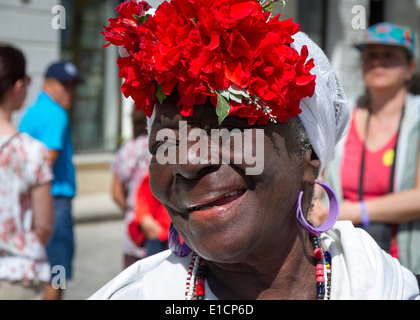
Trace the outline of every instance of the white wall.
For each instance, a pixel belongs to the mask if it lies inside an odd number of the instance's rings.
[[[43,75],[48,65],[60,58],[60,31],[53,29],[51,23],[55,14],[51,13],[52,9],[54,5],[60,4],[60,0],[0,0],[0,42],[7,43],[15,46],[22,50],[25,55],[27,62],[27,73],[33,79],[25,102],[25,106],[36,98],[41,87]],[[15,123],[21,115],[18,113],[13,116]]]

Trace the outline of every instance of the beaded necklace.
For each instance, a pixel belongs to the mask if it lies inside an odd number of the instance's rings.
[[[331,257],[329,253],[326,249],[318,234],[310,233],[310,240],[314,251],[313,252],[315,257],[316,271],[316,300],[329,300],[331,295]],[[185,300],[205,300],[205,279],[208,272],[208,267],[203,259],[194,252],[188,270],[186,285]]]

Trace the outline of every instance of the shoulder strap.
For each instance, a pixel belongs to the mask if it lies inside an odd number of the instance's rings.
[[[19,132],[13,135],[1,146],[0,147],[0,153],[15,137],[19,136],[20,133]]]

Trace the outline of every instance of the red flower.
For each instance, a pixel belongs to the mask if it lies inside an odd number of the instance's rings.
[[[158,94],[170,95],[176,87],[180,98],[177,105],[182,115],[191,116],[195,105],[204,104],[209,97],[216,108],[218,96],[216,93],[233,87],[240,88],[252,97],[248,99],[244,97],[241,104],[237,99],[231,100],[229,113],[241,117],[247,117],[249,123],[267,124],[270,120],[282,122],[300,113],[299,105],[302,98],[313,95],[316,77],[309,73],[314,66],[312,60],[306,61],[308,54],[305,46],[300,53],[290,47],[293,42],[292,36],[299,31],[299,26],[291,20],[279,21],[279,15],[268,21],[269,13],[263,11],[261,6],[257,0],[173,0],[169,3],[164,1],[156,11],[155,15],[141,21],[134,16],[144,15],[150,7],[147,3],[132,0],[117,7],[120,16],[109,20],[110,24],[103,33],[110,45],[123,46],[131,56],[118,59],[120,75],[124,80],[122,91],[126,97],[131,96],[138,106],[142,107],[146,115],[150,116]],[[158,85],[161,92],[155,91]]]

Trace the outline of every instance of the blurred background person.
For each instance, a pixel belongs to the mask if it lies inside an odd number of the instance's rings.
[[[135,217],[130,227],[133,233],[136,232],[140,232],[144,235],[145,239],[143,239],[146,251],[146,255],[149,256],[153,255],[168,249],[168,245],[169,231],[171,223],[171,220],[167,211],[160,201],[154,196],[150,188],[150,182],[149,173],[148,171],[143,181],[138,187],[135,202]]]
[[[25,99],[30,81],[26,74],[26,63],[25,58],[21,51],[13,47],[5,45],[0,45],[0,299],[21,300],[44,299],[44,284],[50,280],[50,266],[47,259],[45,245],[49,241],[53,228],[53,199],[50,192],[52,176],[52,171],[48,151],[44,145],[26,134],[20,134],[11,122],[12,113],[20,109]]]
[[[420,126],[420,97],[410,94],[408,90],[416,70],[416,47],[415,35],[409,27],[388,23],[379,23],[366,30],[362,42],[356,46],[361,52],[363,78],[366,88],[366,94],[358,99],[354,104],[350,128],[346,137],[337,148],[335,160],[325,170],[325,179],[343,201],[340,206],[340,220],[349,220],[367,230],[384,250],[400,260],[402,264],[416,273],[420,273],[420,251],[417,247],[420,243],[420,160],[419,156]],[[320,213],[319,207],[314,211]]]
[[[23,116],[19,128],[20,132],[25,132],[44,143],[48,147],[53,166],[54,177],[51,190],[54,200],[54,206],[55,222],[53,235],[47,246],[47,254],[51,266],[64,266],[66,281],[72,279],[72,262],[74,254],[74,240],[72,206],[72,200],[76,194],[75,168],[73,162],[73,146],[71,136],[68,112],[72,105],[75,98],[77,85],[84,82],[74,64],[70,62],[59,62],[51,65],[46,72],[42,90],[34,104],[29,107]],[[46,300],[58,300],[62,298],[62,288],[55,289],[51,283],[46,286]]]
[[[123,264],[125,268],[140,259],[146,256],[146,252],[143,246],[144,234],[138,233],[135,229],[130,232],[130,224],[134,218],[134,208],[136,192],[137,188],[143,181],[147,172],[151,158],[148,148],[148,141],[146,117],[141,111],[137,111],[134,104],[131,114],[133,132],[132,138],[123,145],[117,152],[114,160],[110,167],[113,175],[112,190],[112,196],[114,200],[124,212],[125,230],[122,247],[123,255]]]

